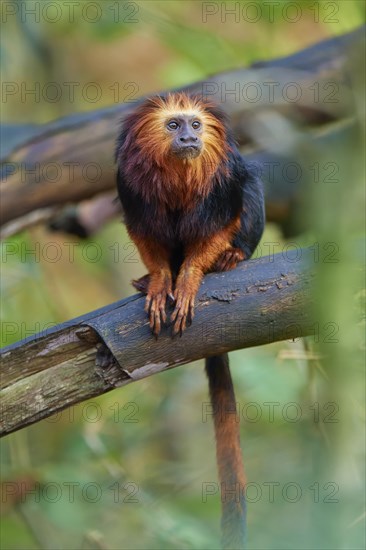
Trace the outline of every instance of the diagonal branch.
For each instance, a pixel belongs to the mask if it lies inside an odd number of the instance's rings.
[[[143,311],[144,298],[140,295],[133,296],[57,326],[50,330],[2,349],[1,383],[0,387],[1,411],[0,433],[4,435],[38,421],[76,403],[154,374],[207,356],[310,334],[313,322],[311,312],[313,273],[309,251],[301,250],[301,261],[291,262],[281,254],[243,262],[237,269],[226,273],[214,273],[205,277],[198,295],[194,325],[187,330],[181,338],[172,339],[168,327],[157,341],[151,336],[146,316]],[[107,349],[113,354],[101,353]]]

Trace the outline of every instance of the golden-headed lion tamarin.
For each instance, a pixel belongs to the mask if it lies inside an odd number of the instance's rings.
[[[204,274],[210,271],[222,271],[234,268],[239,261],[248,259],[254,251],[262,234],[264,222],[264,202],[261,184],[254,172],[241,156],[235,144],[225,115],[215,103],[202,98],[182,93],[173,93],[166,96],[156,96],[143,102],[125,120],[118,140],[116,155],[118,166],[117,184],[128,233],[136,245],[149,273],[132,284],[147,295],[146,306],[152,331],[157,337],[167,320],[167,301],[173,301],[174,307],[171,316],[173,335],[182,333],[193,320],[195,297]],[[234,415],[235,399],[227,355],[206,358],[206,367],[213,410],[222,506],[222,541],[224,549],[243,548],[245,529],[244,476],[239,437],[239,427]]]

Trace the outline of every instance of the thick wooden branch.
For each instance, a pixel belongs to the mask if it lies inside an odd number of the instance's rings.
[[[226,273],[216,273],[206,276],[199,291],[194,323],[181,337],[171,338],[169,326],[165,329],[157,341],[152,337],[143,308],[144,297],[136,295],[58,326],[45,333],[27,339],[3,349],[1,355],[1,418],[0,433],[4,435],[38,421],[71,405],[165,370],[211,355],[233,350],[311,334],[312,318],[311,309],[314,272],[309,253],[303,249],[301,261],[291,262],[281,254],[241,263],[237,269]],[[109,357],[100,353],[106,347],[113,353]]]
[[[249,68],[230,71],[218,74],[183,89],[209,95],[225,109],[231,118],[236,137],[245,153],[260,151],[266,153],[266,144],[261,142],[259,129],[268,124],[275,124],[279,117],[283,117],[291,123],[311,128],[315,125],[323,125],[333,121],[345,120],[352,115],[352,94],[348,85],[351,56],[362,49],[364,29],[359,29],[351,33],[324,41],[289,57],[258,63]],[[1,157],[2,167],[0,215],[2,225],[36,210],[79,202],[115,189],[115,171],[113,155],[119,122],[137,105],[133,102],[87,113],[75,114],[42,126],[20,126],[17,133],[12,125],[6,125],[1,128],[5,146]],[[282,177],[274,185],[274,181],[268,183],[267,209],[270,220],[280,221],[289,215],[293,192],[290,188],[282,189]],[[287,97],[287,87],[294,82],[300,92],[298,100],[294,101]],[[327,101],[323,98],[325,89],[329,93],[336,89],[336,101]],[[245,98],[252,93],[258,93],[260,97],[254,102]],[[323,91],[318,98],[314,88]],[[277,197],[282,196],[279,206]]]

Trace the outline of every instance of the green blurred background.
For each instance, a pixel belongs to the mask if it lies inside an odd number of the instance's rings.
[[[360,251],[356,245],[363,232],[363,153],[358,143],[340,143],[334,153],[340,168],[340,182],[315,189],[307,233],[296,238],[296,244],[336,243],[336,263],[319,262],[319,335],[231,353],[231,361],[238,402],[242,415],[242,443],[248,480],[248,548],[269,549],[296,548],[317,549],[364,548],[364,350],[362,312],[364,295],[356,259]],[[202,408],[207,401],[207,388],[202,361],[146,379],[73,408],[3,439],[1,449],[2,499],[1,545],[2,549],[149,548],[218,548],[220,505],[218,495],[202,497],[203,483],[217,483],[212,424],[202,420]],[[201,1],[96,2],[2,2],[2,80],[42,91],[51,81],[60,84],[63,94],[55,101],[47,101],[41,95],[15,93],[2,103],[2,117],[5,122],[43,123],[68,114],[100,108],[163,89],[184,85],[219,71],[247,66],[252,62],[287,55],[327,37],[351,31],[363,23],[364,1],[318,2],[273,2],[274,23],[264,1],[258,22],[208,17],[203,22]],[[118,220],[106,226],[98,236],[84,242],[37,227],[11,239],[18,251],[2,264],[2,345],[6,345],[51,326],[131,294],[130,279],[145,272]],[[268,223],[262,242],[278,242],[276,253],[286,243],[278,227]],[[292,3],[302,10],[297,23],[286,22],[282,10]],[[41,4],[41,18],[18,15],[34,8]],[[54,243],[62,255],[55,260],[48,244]],[[77,83],[72,101],[65,83]],[[355,111],[361,109],[362,99],[355,93]],[[10,16],[9,5],[16,4],[18,16]],[[306,149],[314,160],[317,152]],[[73,4],[75,18],[69,15]],[[71,261],[70,248],[76,251]]]

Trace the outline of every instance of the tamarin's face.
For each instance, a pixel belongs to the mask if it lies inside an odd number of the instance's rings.
[[[202,148],[202,141],[201,137],[203,129],[202,121],[200,119],[196,114],[182,114],[177,113],[177,114],[167,119],[165,123],[165,130],[170,137],[171,143],[171,153],[181,159],[192,159],[198,157]]]
[[[162,175],[165,174],[164,186],[168,186],[180,170],[189,170],[194,178],[196,187],[198,182],[204,186],[227,158],[230,146],[228,143],[227,124],[224,113],[214,104],[197,96],[191,96],[184,93],[172,93],[164,97],[156,96],[145,101],[126,119],[124,124],[126,135],[123,145],[119,150],[118,155],[126,173],[131,171],[131,181],[136,182],[136,178],[141,174],[141,187],[146,188],[146,182],[154,178],[162,185]],[[140,172],[143,164],[145,171]]]

